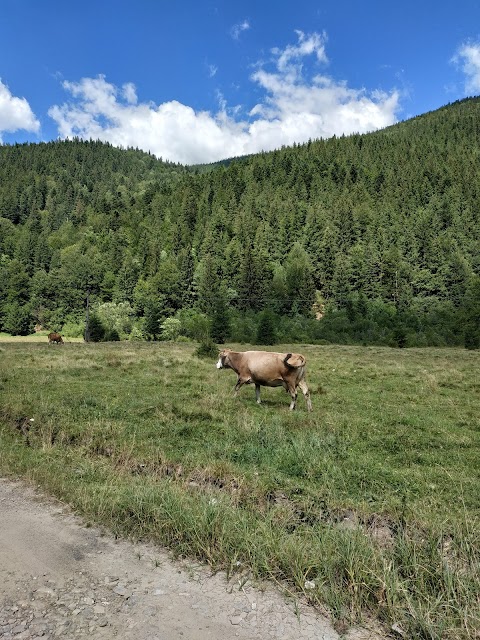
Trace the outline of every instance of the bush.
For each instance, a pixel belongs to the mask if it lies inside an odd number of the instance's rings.
[[[75,338],[83,337],[85,328],[85,323],[83,322],[67,321],[63,326],[60,331],[62,335],[70,337]]]
[[[201,342],[197,349],[195,350],[194,355],[201,358],[217,358],[219,351],[218,347],[211,339]]]
[[[466,327],[465,332],[464,339],[465,349],[471,350],[480,349],[480,329],[476,327],[473,324]]]
[[[161,340],[169,340],[173,341],[177,340],[180,334],[181,330],[181,322],[178,318],[171,317],[164,320],[161,325]]]
[[[120,337],[116,329],[109,329],[105,331],[104,337],[104,341],[120,341]]]
[[[175,318],[179,320],[181,324],[180,334],[197,341],[202,341],[208,339],[210,329],[210,325],[208,317],[202,313],[190,308],[178,310]]]
[[[242,343],[247,343],[251,344],[255,342],[255,338],[257,331],[257,326],[254,318],[252,312],[245,314],[237,311],[232,314],[231,329],[231,337],[232,341]]]
[[[128,340],[133,341],[145,341],[145,337],[141,328],[137,326],[133,326],[131,331],[128,337]]]
[[[130,333],[132,329],[134,312],[129,303],[125,302],[115,303],[111,302],[107,302],[95,306],[94,312],[102,324],[105,329],[106,335],[110,336],[119,336],[115,339],[125,339]]]
[[[105,339],[105,329],[99,317],[95,314],[91,314],[89,320],[88,327],[85,331],[85,341],[100,342]]]
[[[407,344],[407,333],[404,327],[397,327],[393,330],[392,337],[392,346],[400,348],[405,348]]]

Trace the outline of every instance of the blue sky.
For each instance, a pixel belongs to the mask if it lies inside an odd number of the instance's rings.
[[[45,141],[75,136],[106,140],[118,146],[143,148],[164,159],[185,164],[205,162],[271,149],[315,138],[375,130],[469,96],[480,94],[480,2],[476,0],[406,0],[394,3],[383,0],[255,0],[233,1],[89,0],[1,0],[0,5],[0,141],[4,143]]]

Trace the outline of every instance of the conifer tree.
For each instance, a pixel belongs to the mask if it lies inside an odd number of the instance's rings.
[[[196,299],[196,295],[194,283],[195,264],[194,259],[194,253],[192,249],[187,248],[182,250],[179,257],[179,283],[181,283],[181,308],[188,308],[193,307]]]
[[[13,335],[27,335],[33,331],[33,320],[30,311],[30,304],[22,305],[15,301],[5,304],[3,311],[3,330]]]
[[[262,256],[261,250],[256,251],[251,244],[247,243],[243,248],[243,254],[240,261],[236,288],[238,293],[238,307],[243,310],[260,310],[264,305],[271,279],[271,275],[268,263]]]
[[[88,332],[88,341],[96,342],[100,342],[105,340],[105,328],[97,314],[93,313],[89,315]]]
[[[210,328],[212,340],[217,343],[225,343],[229,336],[230,332],[230,321],[229,312],[226,299],[226,293],[223,287],[221,287],[216,298],[211,315],[211,328]]]
[[[313,275],[313,270],[309,256],[301,244],[296,242],[286,259],[285,266],[285,274],[289,304],[291,311],[297,311],[302,314],[308,315],[312,312],[312,308],[315,301],[315,287]]]
[[[267,308],[261,313],[257,330],[256,339],[256,344],[273,345],[276,341],[276,325],[275,316],[272,310]]]
[[[200,262],[195,274],[195,278],[197,294],[197,304],[200,311],[206,314],[211,317],[215,309],[216,304],[220,289],[221,283],[217,269],[217,265],[215,259],[211,254],[207,254],[204,259]]]
[[[270,306],[279,314],[284,314],[288,313],[289,307],[289,296],[286,277],[286,271],[283,265],[279,264],[275,264],[273,274],[271,292],[269,299]]]
[[[480,276],[475,275],[470,278],[467,286],[464,298],[462,302],[462,311],[461,315],[464,325],[464,344],[467,349],[480,349]]]

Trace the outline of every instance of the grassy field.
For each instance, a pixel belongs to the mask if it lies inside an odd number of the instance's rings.
[[[149,539],[170,547],[176,555],[200,558],[216,568],[280,582],[293,593],[305,592],[312,604],[326,605],[340,626],[368,616],[404,631],[404,638],[478,638],[480,633],[480,353],[457,349],[400,349],[303,345],[294,347],[306,355],[314,411],[308,414],[301,393],[294,413],[288,411],[289,396],[279,389],[262,389],[263,405],[256,406],[254,387],[243,387],[238,398],[232,397],[235,373],[215,370],[214,361],[195,358],[193,345],[165,343],[49,344],[2,341],[0,348],[0,473],[23,476],[73,505],[88,520],[105,524],[116,534]]]

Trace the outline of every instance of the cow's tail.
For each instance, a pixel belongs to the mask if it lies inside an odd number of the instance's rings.
[[[304,357],[303,356],[299,354],[295,354],[295,359],[293,362],[289,362],[293,355],[292,353],[288,353],[284,359],[283,361],[286,366],[290,368],[299,368],[304,366],[306,361]]]

